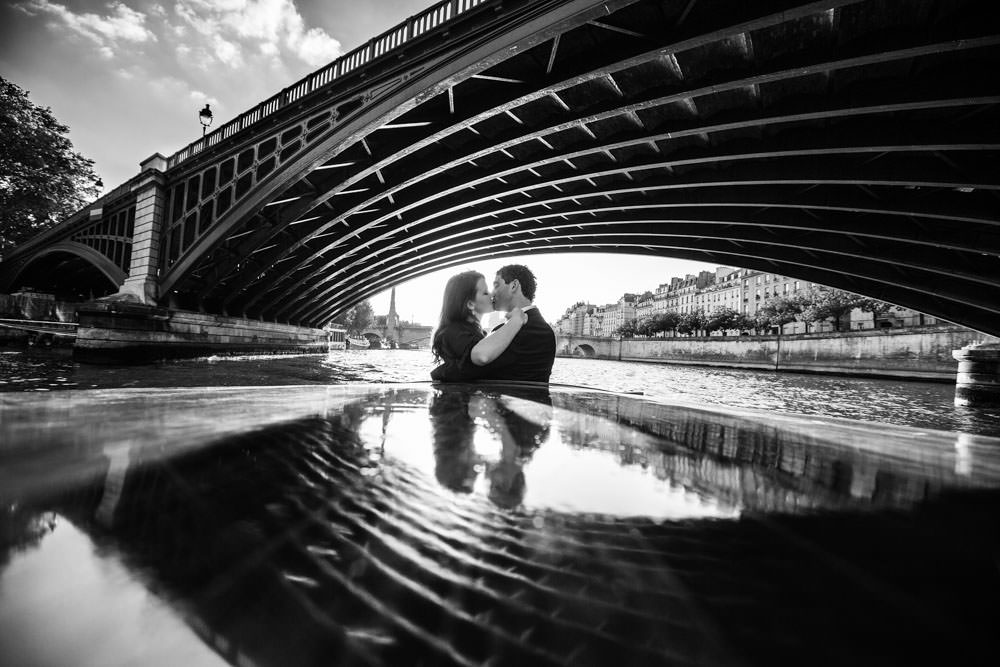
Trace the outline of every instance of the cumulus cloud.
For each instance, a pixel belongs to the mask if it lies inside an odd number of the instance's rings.
[[[15,6],[20,10],[32,16],[42,15],[49,17],[54,25],[91,41],[98,47],[98,53],[104,58],[112,58],[118,50],[129,43],[134,44],[156,41],[156,36],[146,25],[146,15],[130,8],[121,2],[110,2],[107,14],[85,13],[75,13],[64,5],[46,0],[29,0]]]
[[[243,64],[242,51],[251,49],[266,56],[276,56],[286,53],[311,66],[319,66],[336,58],[342,51],[340,43],[320,28],[306,28],[304,20],[292,0],[179,0],[175,6],[175,14],[187,27],[209,39],[214,46],[220,47],[215,56],[223,63],[235,68]]]
[[[63,4],[49,0],[23,0],[15,6],[27,14],[47,17],[52,25],[93,42],[102,58],[112,58],[126,47],[157,41],[157,33],[178,52],[198,53],[227,67],[237,69],[248,65],[249,53],[261,57],[284,60],[295,71],[295,60],[314,68],[329,62],[343,53],[340,43],[320,27],[307,27],[293,0],[177,0],[172,3],[152,3],[144,13],[128,6],[121,0],[112,0],[102,13],[78,12]],[[203,67],[205,62],[201,61],[196,66]]]

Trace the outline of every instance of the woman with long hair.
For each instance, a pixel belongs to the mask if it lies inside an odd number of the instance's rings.
[[[509,345],[527,318],[520,308],[513,309],[504,325],[487,336],[480,325],[480,317],[494,310],[491,297],[484,277],[480,272],[466,271],[449,278],[445,288],[440,319],[432,340],[432,350],[435,360],[441,363],[430,373],[433,380],[448,382],[469,381],[486,377],[487,371],[484,367],[499,356]]]

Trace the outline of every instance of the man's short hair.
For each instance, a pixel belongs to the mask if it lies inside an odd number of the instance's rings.
[[[537,285],[535,277],[529,268],[523,265],[515,264],[511,264],[502,267],[496,272],[507,284],[516,279],[520,284],[523,295],[530,301],[534,300]]]

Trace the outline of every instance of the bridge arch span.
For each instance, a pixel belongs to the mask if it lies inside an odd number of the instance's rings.
[[[386,288],[434,270],[482,259],[559,251],[613,252],[674,257],[760,269],[865,294],[987,331],[1000,329],[1000,300],[984,296],[1000,289],[999,187],[1000,87],[992,78],[964,75],[970,63],[1000,65],[1000,25],[981,12],[987,5],[969,0],[934,21],[883,12],[873,2],[770,2],[713,14],[696,2],[685,17],[671,4],[640,0],[604,4],[582,1],[542,3],[513,17],[501,33],[467,33],[452,45],[459,57],[444,65],[440,51],[426,50],[408,72],[387,72],[371,85],[389,87],[344,117],[313,145],[281,167],[168,273],[164,288],[191,289],[231,310],[283,321],[317,323]],[[229,260],[205,249],[233,237]]]
[[[379,349],[383,347],[384,341],[380,333],[375,331],[366,331],[361,334],[368,342],[371,348],[374,349]]]
[[[588,358],[592,358],[596,356],[596,350],[591,345],[584,343],[580,343],[579,345],[575,346],[572,352],[573,356],[578,356]]]
[[[126,278],[126,273],[109,258],[88,245],[72,241],[63,241],[44,247],[19,262],[18,267],[5,278],[5,289],[12,291],[22,287],[31,287],[38,290],[60,294],[75,294],[98,297],[113,293],[119,288]]]
[[[363,299],[428,272],[481,260],[554,252],[608,252],[672,257],[757,269],[856,292],[1000,335],[1000,79],[983,73],[1000,71],[1000,21],[990,0],[906,0],[906,11],[894,11],[879,0],[778,0],[727,4],[649,0],[489,0],[391,50],[337,63],[337,77],[328,87],[283,90],[273,113],[218,132],[167,163],[164,260],[158,280],[160,298],[265,320],[319,326]]]

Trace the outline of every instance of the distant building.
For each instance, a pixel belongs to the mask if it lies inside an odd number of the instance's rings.
[[[569,308],[556,325],[557,332],[569,335],[612,336],[615,330],[629,320],[641,321],[666,312],[685,314],[701,311],[707,315],[722,309],[731,309],[752,319],[768,299],[780,296],[789,297],[802,293],[817,285],[808,281],[751,269],[717,267],[715,271],[703,271],[683,277],[674,277],[644,295],[625,294],[615,303],[597,306],[581,302]],[[938,324],[942,321],[910,309],[893,309],[875,321],[871,314],[856,309],[842,322],[841,329],[857,330],[883,327],[913,326]],[[806,322],[796,322],[785,325],[783,333],[806,333]],[[831,322],[809,323],[809,332],[823,332],[833,330],[834,326]]]

